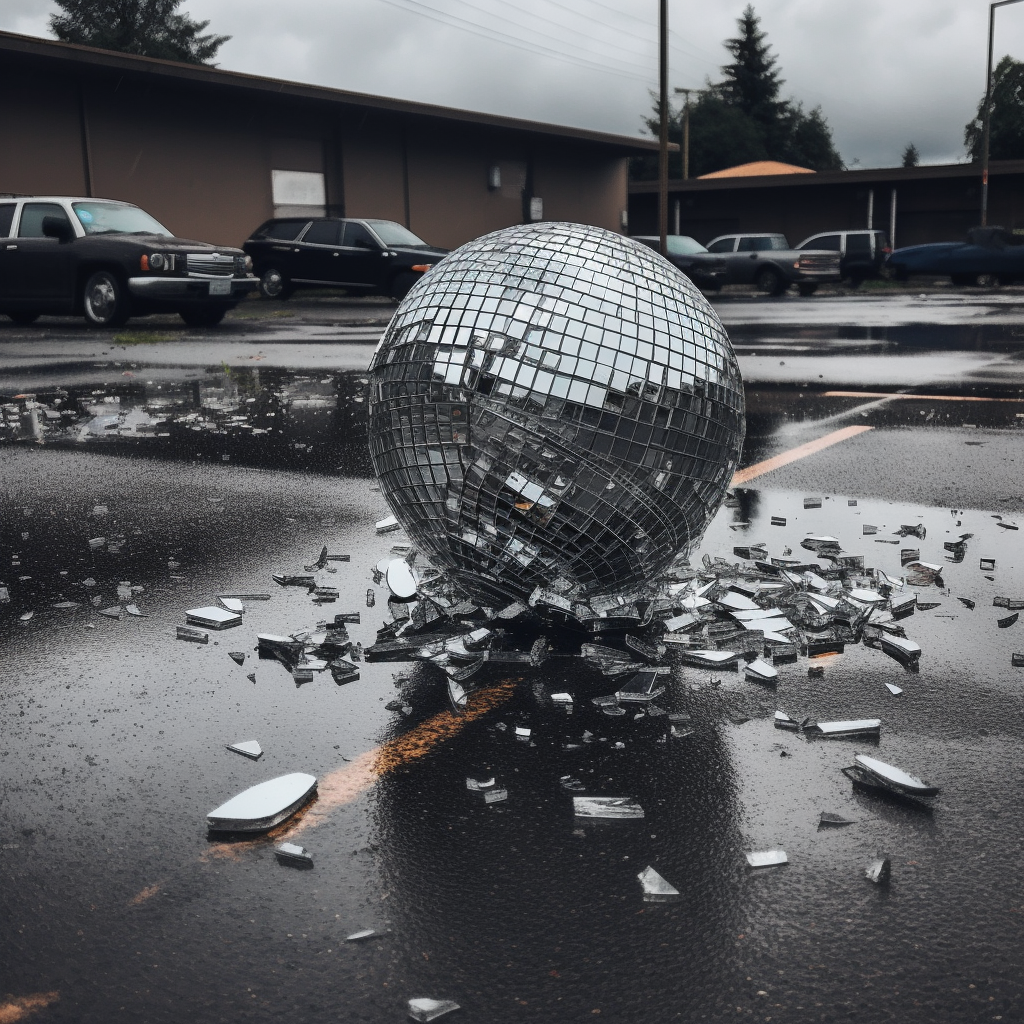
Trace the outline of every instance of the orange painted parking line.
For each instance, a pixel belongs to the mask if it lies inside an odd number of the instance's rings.
[[[156,895],[161,889],[161,884],[157,883],[143,889],[129,901],[129,905],[136,906],[141,904]]]
[[[25,1019],[32,1014],[59,1000],[59,992],[51,991],[15,998],[9,998],[6,1002],[0,1003],[0,1024],[14,1024]]]
[[[937,395],[908,393],[888,393],[845,391],[827,391],[823,393],[824,397],[838,397],[884,399],[976,402],[1005,403],[1017,403],[1024,402],[1024,398],[995,398],[975,396]]]
[[[873,429],[871,426],[857,425],[840,429],[805,444],[736,472],[732,479],[731,486],[738,486],[771,471],[816,453],[835,444]]]

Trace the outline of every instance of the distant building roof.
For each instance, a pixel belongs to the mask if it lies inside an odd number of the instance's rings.
[[[715,178],[752,177],[791,174],[811,174],[816,173],[811,169],[775,161],[756,161],[698,176],[703,179]]]

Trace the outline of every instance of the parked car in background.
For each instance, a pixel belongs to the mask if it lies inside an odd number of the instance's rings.
[[[32,323],[41,315],[81,315],[91,327],[121,327],[130,317],[161,312],[176,312],[190,326],[213,326],[249,292],[258,288],[258,280],[250,274],[251,260],[239,249],[179,238],[140,208],[124,202],[80,197],[31,196],[0,201],[0,311],[22,326]]]
[[[840,271],[842,278],[855,287],[866,279],[879,277],[881,269],[891,251],[887,237],[883,231],[865,229],[818,233],[807,238],[797,246],[798,250],[828,250],[840,253]]]
[[[931,243],[897,249],[887,258],[886,269],[896,280],[905,280],[912,275],[950,276],[953,284],[958,286],[1007,284],[1024,279],[1024,237],[1015,235],[1001,227],[979,227],[971,230],[964,242]]]
[[[288,218],[270,220],[261,225],[242,246],[252,259],[263,297],[286,300],[296,288],[338,287],[364,294],[384,294],[400,300],[419,278],[446,255],[448,250],[429,245],[402,225],[390,220],[325,218]]]
[[[711,255],[706,248],[690,236],[678,235],[668,235],[666,239],[667,249],[667,258],[679,269],[690,278],[698,288],[708,291],[718,291],[726,281],[727,268],[725,258]],[[634,240],[638,241],[656,250],[660,250],[660,236],[633,236]]]
[[[707,244],[710,253],[723,255],[727,264],[727,284],[753,284],[761,291],[771,295],[782,295],[791,284],[796,284],[801,295],[807,296],[813,294],[819,283],[840,280],[838,253],[821,250],[798,251],[791,248],[785,235],[772,233],[743,233],[718,236]]]

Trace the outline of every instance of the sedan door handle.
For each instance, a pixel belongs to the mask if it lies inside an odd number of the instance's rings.
[[[15,244],[11,244],[6,246],[6,250],[10,251],[11,250],[17,250],[18,246]]]
[[[340,253],[336,251],[331,254],[335,257],[339,256],[340,254]]]

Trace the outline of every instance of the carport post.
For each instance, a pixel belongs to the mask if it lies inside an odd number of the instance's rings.
[[[893,251],[896,247],[895,240],[896,234],[897,198],[897,189],[892,187],[890,199],[890,229],[889,246]]]
[[[659,35],[659,100],[660,110],[659,155],[659,251],[663,256],[667,256],[668,199],[668,122],[669,118],[668,99],[668,53],[667,38],[668,0],[660,0]]]
[[[980,222],[982,226],[987,226],[990,126],[993,52],[994,22],[996,8],[1020,2],[1022,0],[998,0],[990,5],[986,86],[983,116],[983,143],[981,209]]]

